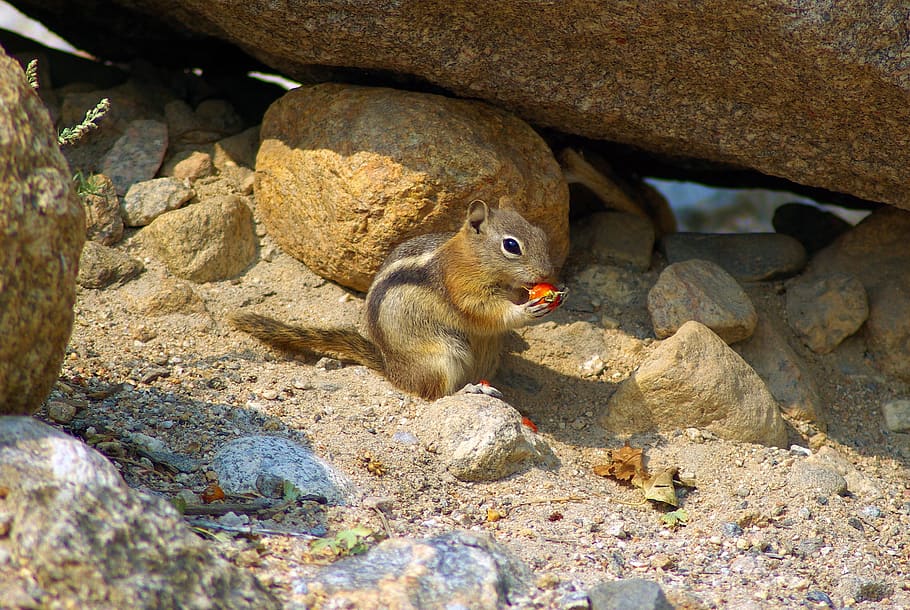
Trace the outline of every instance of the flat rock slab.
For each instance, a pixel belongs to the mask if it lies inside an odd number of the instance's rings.
[[[618,388],[609,401],[600,423],[615,433],[632,433],[650,430],[672,430],[691,427],[704,428],[725,439],[779,446],[785,446],[787,434],[776,400],[753,369],[714,333],[702,324],[692,321],[684,324],[676,334],[662,342]]]
[[[324,600],[332,607],[378,608],[383,607],[422,608],[472,608],[492,610],[509,606],[510,597],[520,594],[528,587],[529,570],[503,547],[491,539],[468,532],[454,531],[429,539],[395,538],[383,541],[365,555],[342,560],[319,571],[313,578],[295,585]],[[399,605],[392,600],[402,600]]]
[[[267,436],[250,436],[234,439],[219,448],[212,462],[212,467],[218,476],[219,484],[228,493],[245,493],[258,492],[257,481],[260,477],[273,478],[278,477],[294,485],[301,493],[322,496],[331,504],[345,504],[353,492],[353,484],[342,474],[307,448],[286,438]]]
[[[168,137],[167,124],[158,121],[142,119],[131,122],[123,134],[115,143],[102,162],[102,173],[111,179],[119,196],[125,195],[133,184],[153,178],[161,165],[167,149]]]
[[[807,258],[805,249],[800,242],[790,236],[776,233],[733,233],[729,234],[677,233],[662,238],[661,249],[670,264],[692,259],[710,260],[720,266],[740,282],[761,281],[792,276],[798,273],[805,267]]]
[[[571,246],[573,258],[589,263],[626,266],[645,272],[650,266],[655,237],[654,227],[650,221],[642,217],[620,212],[599,212],[585,217],[574,223],[571,228]]]
[[[702,323],[728,343],[735,343],[751,336],[757,323],[757,314],[751,300],[734,278],[718,265],[707,260],[693,259],[669,265],[663,270],[648,294],[647,307],[652,320],[655,334],[658,338],[665,338],[673,334],[685,323],[692,320]]]
[[[302,82],[312,82],[315,65],[353,68],[335,76],[334,80],[363,73],[409,75],[461,97],[487,100],[535,124],[589,137],[627,144],[667,156],[706,159],[872,200],[910,208],[910,153],[905,130],[910,121],[910,77],[905,60],[907,7],[904,3],[848,0],[834,12],[828,3],[771,0],[761,5],[715,0],[694,5],[672,1],[591,2],[586,0],[528,3],[522,0],[472,5],[468,11],[444,1],[337,4],[320,0],[302,0],[292,3],[222,0],[157,3],[117,0],[118,11],[96,16],[94,1],[73,0],[65,13],[49,9],[54,3],[29,0],[16,5],[41,6],[44,24],[105,59],[166,54],[172,58],[225,52],[221,47],[206,47],[211,36],[226,40],[280,73]],[[142,20],[149,12],[173,30],[146,23],[141,32],[121,25]],[[186,29],[200,33],[202,40],[187,39]],[[315,78],[332,80],[324,71]]]

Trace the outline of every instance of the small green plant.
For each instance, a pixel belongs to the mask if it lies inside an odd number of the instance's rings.
[[[87,112],[82,122],[74,127],[63,129],[58,136],[58,144],[62,146],[75,144],[88,133],[98,127],[98,121],[107,113],[110,108],[110,102],[108,98],[102,98],[96,106]]]
[[[365,527],[359,526],[353,528],[339,531],[333,538],[323,538],[312,541],[310,545],[310,552],[315,553],[333,556],[334,558],[365,553],[368,549],[368,542],[376,537],[376,532]]]
[[[62,146],[75,144],[88,133],[98,127],[98,121],[110,110],[110,102],[109,98],[102,98],[95,107],[87,112],[82,122],[73,127],[65,128],[58,134],[58,145]],[[39,87],[38,72],[38,63],[37,59],[33,59],[26,65],[25,76],[30,86],[37,91]]]
[[[27,65],[25,73],[27,81],[32,88],[36,90],[39,88],[38,73],[38,63],[37,59],[32,59]]]
[[[88,195],[97,195],[101,193],[100,185],[96,182],[94,174],[84,175],[82,171],[78,171],[73,177],[73,181],[76,185],[76,193],[83,199]]]

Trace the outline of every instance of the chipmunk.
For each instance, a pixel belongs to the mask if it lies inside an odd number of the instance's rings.
[[[504,333],[546,316],[560,304],[540,298],[528,300],[527,290],[534,284],[551,279],[555,271],[549,259],[546,233],[510,209],[490,209],[487,204],[477,199],[469,205],[466,219],[459,232],[432,234],[412,238],[394,249],[378,271],[366,296],[365,318],[366,337],[353,328],[325,329],[293,326],[255,313],[236,312],[229,318],[233,326],[276,348],[294,352],[319,353],[362,364],[384,374],[396,387],[432,401],[466,387],[489,393],[486,387],[470,385],[492,375],[498,366]]]

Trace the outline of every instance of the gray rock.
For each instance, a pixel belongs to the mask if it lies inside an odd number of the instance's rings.
[[[628,266],[643,271],[650,267],[655,235],[652,223],[642,217],[620,212],[600,212],[585,217],[574,223],[571,228],[571,246],[573,259],[588,263]]]
[[[736,280],[715,263],[704,260],[694,259],[669,265],[661,273],[657,281],[648,294],[648,308],[657,338],[664,338],[673,334],[685,323],[691,320],[703,323],[729,344],[748,338],[753,333],[758,319],[753,304]]]
[[[422,413],[429,436],[426,440],[430,444],[435,445],[450,472],[459,479],[467,481],[492,481],[500,479],[538,463],[550,463],[554,461],[552,452],[543,440],[522,424],[521,415],[507,403],[489,396],[473,394],[456,394],[438,400]]]
[[[167,267],[170,272],[179,277],[199,283],[227,279],[237,275],[253,262],[256,252],[256,239],[254,234],[252,213],[241,197],[230,195],[211,199],[161,215],[141,231],[140,238]]]
[[[341,560],[321,570],[308,580],[296,583],[295,588],[325,597],[328,607],[356,607],[361,608],[395,606],[392,600],[406,600],[402,607],[425,608],[461,608],[496,609],[510,606],[510,598],[519,595],[529,587],[530,573],[526,566],[495,541],[470,532],[454,531],[429,539],[394,538],[384,541],[364,555]]]
[[[830,353],[846,338],[858,331],[869,315],[869,308],[865,289],[859,279],[848,273],[833,273],[820,275],[798,277],[787,286],[786,306],[789,324],[811,350],[821,354]]]
[[[120,211],[120,202],[113,184],[111,180],[102,174],[96,174],[88,177],[85,192],[81,195],[86,214],[86,235],[89,240],[96,241],[105,246],[110,246],[118,242],[123,236],[124,226]]]
[[[257,479],[263,475],[278,477],[291,483],[302,493],[323,496],[332,504],[344,504],[353,493],[353,484],[342,474],[307,448],[288,439],[268,436],[248,436],[235,439],[220,447],[213,458],[212,467],[218,476],[219,484],[228,493],[248,493],[257,491]]]
[[[123,196],[134,183],[152,179],[157,172],[164,158],[168,142],[167,125],[158,121],[150,120],[138,120],[132,122],[103,159],[101,171],[112,180],[118,195]]]
[[[194,191],[181,180],[169,177],[165,177],[133,183],[122,200],[121,212],[125,225],[133,227],[146,226],[163,213],[180,208],[195,195]]]
[[[751,337],[732,346],[763,380],[786,414],[801,420],[813,422],[823,430],[826,428],[826,418],[816,382],[811,371],[803,360],[789,345],[781,329],[782,324],[776,319],[772,320],[770,312],[763,312],[758,321],[755,331]]]
[[[882,408],[886,426],[890,431],[900,433],[910,433],[910,400],[895,400],[885,404]]]
[[[631,433],[649,430],[672,430],[691,427],[705,428],[719,437],[731,440],[760,443],[782,447],[786,445],[787,434],[777,403],[763,382],[749,365],[714,333],[702,324],[692,321],[684,324],[675,335],[663,341],[619,387],[608,402],[606,413],[601,414],[601,423],[609,430],[620,433]]]
[[[559,267],[568,252],[568,188],[550,148],[529,125],[501,109],[473,101],[405,91],[327,83],[292,90],[270,106],[263,119],[260,146],[256,163],[256,204],[266,229],[284,250],[324,277],[364,292],[387,254],[404,239],[419,234],[454,231],[463,224],[467,203],[479,198],[494,206],[506,195],[517,210],[549,235],[552,263]]]
[[[827,446],[823,446],[806,461],[810,463],[831,469],[843,477],[847,484],[848,491],[856,496],[870,499],[884,496],[879,483],[856,468],[853,463],[842,455],[834,448]]]
[[[662,238],[661,249],[670,264],[693,259],[709,260],[720,266],[740,282],[760,281],[791,276],[801,271],[806,265],[806,253],[804,247],[791,236],[775,233],[740,233],[718,234],[694,233],[676,233]]]
[[[115,284],[122,284],[139,275],[145,269],[141,262],[116,249],[104,246],[97,242],[89,241],[85,245],[81,255],[77,280],[79,285],[86,288],[99,289]]]
[[[85,238],[85,220],[83,208],[72,187],[72,175],[56,141],[56,134],[44,104],[28,84],[19,65],[0,48],[0,245],[0,397],[0,414],[31,414],[41,405],[57,378],[72,328],[78,261]]]
[[[0,417],[0,480],[9,489],[2,506],[12,517],[9,537],[0,538],[0,549],[8,550],[9,564],[15,572],[14,587],[0,587],[0,607],[14,607],[26,591],[35,607],[92,607],[279,608],[280,604],[253,576],[212,552],[207,544],[191,532],[171,504],[162,498],[129,489],[113,466],[102,456],[79,441],[30,418]]]
[[[775,231],[795,238],[803,245],[809,255],[814,253],[830,244],[843,233],[850,229],[851,224],[837,215],[819,208],[815,206],[801,203],[787,203],[777,208],[774,212],[772,221]]]
[[[660,586],[655,582],[645,579],[631,578],[601,583],[588,592],[591,610],[673,610],[673,606],[669,603]]]
[[[847,493],[848,486],[846,479],[833,468],[823,464],[815,463],[805,460],[797,460],[793,465],[788,477],[788,489],[796,492],[814,496],[822,496],[843,495]]]

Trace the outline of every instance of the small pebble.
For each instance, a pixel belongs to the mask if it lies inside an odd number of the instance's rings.
[[[790,448],[790,452],[792,455],[803,456],[807,457],[812,455],[812,451],[808,448],[797,445],[792,445]]]
[[[343,367],[343,363],[341,361],[334,358],[326,357],[322,357],[316,362],[315,367],[322,370],[328,371],[341,369]]]
[[[870,519],[877,519],[883,517],[883,511],[877,507],[873,506],[866,506],[861,511],[863,516]]]
[[[729,537],[738,537],[743,534],[743,530],[737,523],[731,522],[725,522],[722,527],[725,535]]]
[[[56,423],[65,424],[71,423],[75,416],[77,411],[75,406],[67,403],[55,401],[48,402],[47,411],[48,417]]]

